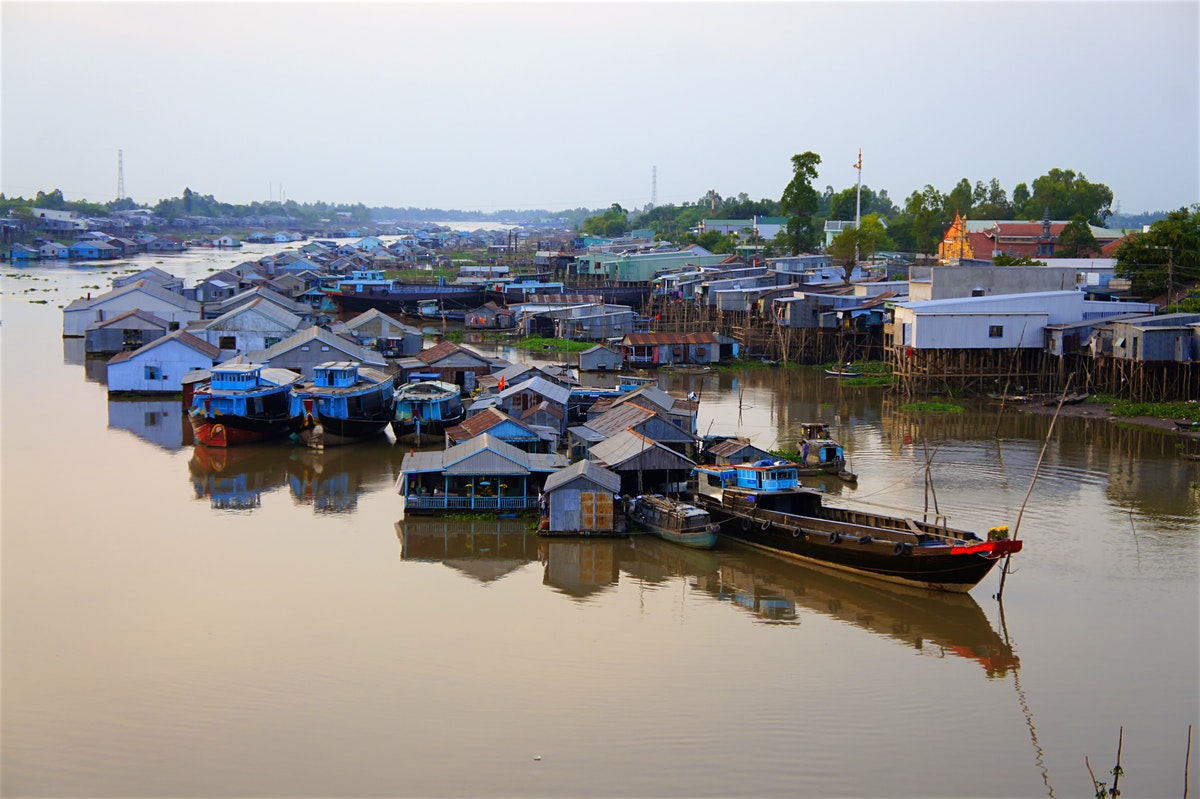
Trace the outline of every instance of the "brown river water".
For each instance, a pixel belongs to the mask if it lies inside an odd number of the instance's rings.
[[[217,268],[275,250],[266,246],[87,267],[2,265],[0,426],[2,642],[0,793],[6,797],[730,796],[1063,797],[1094,795],[1085,757],[1101,780],[1114,763],[1123,726],[1121,793],[1146,798],[1184,795],[1189,726],[1198,722],[1200,471],[1198,441],[1098,420],[1059,418],[1019,527],[1025,545],[997,603],[998,569],[968,595],[949,597],[858,580],[728,545],[701,554],[649,539],[546,541],[515,520],[400,519],[393,485],[405,450],[388,440],[314,454],[282,442],[214,453],[192,446],[178,401],[109,402],[101,364],[84,361],[81,341],[62,340],[62,306],[131,268],[157,264],[192,281]],[[789,446],[799,421],[824,420],[849,450],[858,485],[827,484],[837,500],[912,514],[926,507],[926,455],[938,506],[958,528],[1015,527],[1051,420],[981,405],[955,417],[911,414],[880,389],[848,389],[813,369],[663,374],[662,386],[701,394],[700,432],[748,435],[760,447]],[[1197,744],[1192,746],[1189,794],[1196,794]],[[490,344],[486,349],[517,360],[521,354]]]

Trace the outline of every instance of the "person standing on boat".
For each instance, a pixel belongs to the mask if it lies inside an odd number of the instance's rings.
[[[801,452],[802,456],[801,461],[802,464],[807,464],[809,453],[809,445],[806,439],[805,441],[802,442]]]

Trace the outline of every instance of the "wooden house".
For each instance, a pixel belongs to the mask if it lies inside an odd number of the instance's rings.
[[[528,424],[509,415],[495,408],[487,408],[470,416],[459,425],[445,429],[446,447],[457,445],[482,434],[487,433],[526,452],[555,452],[558,448],[559,435],[556,430],[550,427]]]
[[[43,257],[38,247],[33,247],[20,243],[14,243],[9,251],[9,259],[12,261],[34,261],[39,260]]]
[[[474,390],[477,377],[492,373],[493,362],[485,356],[449,341],[443,341],[418,353],[414,356],[424,364],[422,372],[437,373],[437,380],[454,383],[464,388],[468,393]]]
[[[344,330],[362,346],[372,348],[390,358],[414,356],[421,352],[424,341],[420,330],[397,320],[376,309],[372,308],[352,318],[344,323]]]
[[[440,451],[410,451],[403,459],[395,490],[402,496],[401,519],[408,513],[481,512],[511,512],[527,510],[538,507],[538,496],[548,477],[566,464],[566,458],[557,454],[527,453],[486,433],[460,444]]]
[[[719,465],[750,463],[765,459],[775,460],[775,455],[752,444],[748,441],[735,438],[730,438],[715,443],[705,449],[704,460]]]
[[[248,303],[238,306],[213,320],[199,320],[188,325],[188,332],[219,348],[223,358],[230,358],[237,354],[270,348],[308,325],[302,318],[285,310],[264,298],[257,298]]]
[[[54,259],[65,260],[71,258],[71,253],[70,246],[51,241],[40,245],[37,248],[40,258],[44,260],[49,259]]]
[[[313,309],[310,305],[294,301],[269,289],[259,286],[236,294],[218,302],[204,304],[203,318],[210,319],[215,319],[239,307],[260,299],[268,301],[284,311],[298,316],[306,322],[312,323],[314,314]]]
[[[622,369],[624,361],[622,353],[605,345],[597,345],[579,353],[578,367],[581,372],[588,371],[618,371]]]
[[[697,429],[698,402],[694,400],[677,398],[654,385],[644,385],[615,398],[598,400],[588,411],[588,423],[609,410],[627,404],[636,404],[656,412],[678,428],[695,436]]]
[[[592,418],[585,424],[569,428],[571,457],[588,457],[594,444],[612,437],[626,430],[631,430],[662,444],[686,456],[694,453],[698,443],[697,437],[688,430],[683,429],[683,422],[677,418],[669,419],[663,413],[647,404],[642,405],[632,401],[611,406],[607,411]]]
[[[181,330],[177,330],[165,336],[158,338],[135,350],[120,353],[107,362],[107,383],[109,392],[164,393],[179,393],[182,389],[183,376],[190,371],[212,368],[219,354],[217,348]]]
[[[74,259],[99,260],[114,259],[120,257],[121,251],[117,248],[100,241],[79,241],[69,247],[70,257]]]
[[[516,313],[511,309],[500,306],[493,302],[488,302],[482,306],[466,313],[464,322],[464,326],[468,329],[501,330],[510,330],[515,328],[516,322]]]
[[[626,520],[618,496],[621,486],[621,477],[593,461],[581,460],[557,471],[547,479],[544,487],[545,507],[541,532],[548,534],[585,535],[606,535],[621,534],[626,531]]]
[[[85,352],[90,355],[106,355],[139,348],[158,338],[165,336],[171,330],[169,321],[160,318],[149,312],[140,310],[132,310],[106,320],[93,323],[85,331]]]
[[[590,458],[621,476],[621,493],[635,496],[644,493],[672,493],[684,490],[695,462],[664,445],[631,430],[625,430],[591,447]]]
[[[1200,313],[1173,313],[1157,316],[1149,316],[1113,322],[1113,339],[1112,354],[1114,358],[1145,362],[1166,362],[1189,363],[1200,360]]]
[[[555,426],[561,436],[566,430],[567,407],[570,396],[570,389],[541,376],[536,376],[505,388],[496,393],[498,408],[529,423]]]
[[[135,310],[147,311],[177,327],[199,318],[201,306],[196,302],[142,280],[93,297],[89,296],[73,301],[63,309],[63,337],[84,337],[87,328],[93,324]]]
[[[668,364],[707,364],[719,362],[723,358],[737,358],[738,346],[732,338],[709,332],[693,333],[632,333],[624,336],[621,345],[625,363],[649,366]]]
[[[182,252],[186,247],[184,241],[174,236],[166,235],[156,237],[146,243],[146,252]]]

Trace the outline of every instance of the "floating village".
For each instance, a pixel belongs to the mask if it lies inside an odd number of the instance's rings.
[[[894,583],[964,593],[1023,547],[1005,524],[982,530],[955,529],[938,513],[862,511],[801,481],[814,474],[851,484],[856,480],[848,455],[822,418],[802,423],[795,452],[770,452],[742,436],[710,436],[697,429],[698,393],[674,395],[659,387],[659,370],[703,373],[733,363],[769,368],[796,363],[825,365],[826,378],[852,385],[868,362],[886,364],[895,391],[925,397],[947,388],[1016,403],[1070,403],[1096,392],[1138,398],[1199,401],[1200,314],[1158,314],[1156,305],[1124,299],[1110,259],[1054,259],[1053,243],[1066,222],[953,223],[936,264],[899,266],[884,258],[844,268],[822,253],[764,259],[754,246],[731,256],[649,237],[539,239],[520,265],[511,257],[520,236],[512,231],[481,235],[479,263],[449,262],[438,254],[447,229],[312,240],[285,231],[265,238],[287,249],[210,274],[192,286],[158,266],[123,273],[106,289],[63,306],[63,337],[83,340],[88,359],[104,360],[110,397],[180,396],[201,459],[220,459],[229,448],[260,442],[318,450],[386,437],[406,451],[395,485],[398,516],[525,517],[541,536],[626,536],[642,532],[691,549],[711,549],[726,537],[763,550]],[[99,260],[195,247],[238,248],[242,242],[228,236],[188,241],[170,236],[94,236],[64,248],[51,242],[9,253],[14,262],[57,258]],[[560,363],[538,366],[490,357],[462,342],[465,334],[580,342]],[[705,220],[711,229],[753,230],[755,241],[776,235],[784,219]],[[975,250],[1038,255],[1046,265],[998,267],[973,257]],[[451,278],[429,275],[438,263],[455,271]]]

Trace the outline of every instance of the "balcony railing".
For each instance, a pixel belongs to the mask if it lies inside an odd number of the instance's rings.
[[[409,510],[477,510],[488,511],[523,510],[537,507],[537,497],[495,497],[438,495],[434,496],[409,494],[407,498],[406,505]]]

